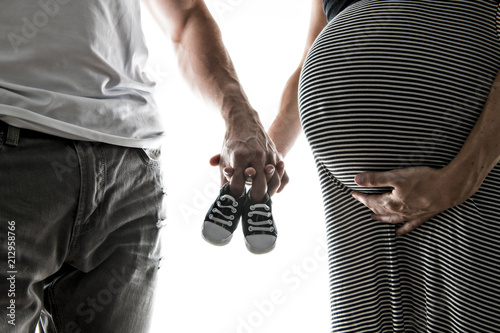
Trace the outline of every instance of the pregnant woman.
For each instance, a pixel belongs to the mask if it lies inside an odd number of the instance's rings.
[[[472,1],[414,0],[393,1],[373,0],[349,1],[315,0],[306,54],[301,64],[288,82],[283,95],[280,113],[268,132],[283,155],[288,152],[300,128],[299,118],[316,160],[323,194],[328,235],[332,332],[500,332],[500,164],[500,75],[499,5],[497,1],[487,0]]]

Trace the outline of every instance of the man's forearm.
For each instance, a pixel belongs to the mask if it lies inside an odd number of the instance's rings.
[[[205,6],[198,6],[192,13],[184,31],[175,45],[180,65],[188,82],[219,108],[226,122],[234,122],[235,113],[239,112],[243,108],[247,113],[251,109],[248,101],[239,82],[232,62],[222,42],[221,33]]]
[[[144,0],[165,33],[170,36],[175,48],[179,64],[185,78],[194,89],[200,92],[203,98],[213,104],[219,109],[227,125],[233,125],[241,118],[256,117],[256,113],[252,108],[240,84],[232,62],[223,44],[220,30],[203,1],[180,1]]]

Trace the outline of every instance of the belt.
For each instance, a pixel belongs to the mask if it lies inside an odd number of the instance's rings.
[[[52,135],[32,130],[24,129],[19,128],[8,124],[0,120],[0,144],[3,144],[13,146],[17,146],[20,138],[55,138]]]

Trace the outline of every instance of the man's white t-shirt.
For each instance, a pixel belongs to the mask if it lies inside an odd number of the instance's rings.
[[[2,0],[0,14],[0,120],[18,127],[35,130],[71,139],[95,141],[130,147],[157,147],[160,143],[164,133],[159,113],[153,98],[154,83],[149,80],[144,72],[148,54],[141,26],[139,0]]]

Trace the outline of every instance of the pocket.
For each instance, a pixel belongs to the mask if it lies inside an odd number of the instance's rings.
[[[152,175],[158,188],[160,189],[164,195],[166,192],[165,188],[163,170],[162,166],[161,148],[157,148],[153,149],[149,148],[136,148],[134,149],[139,156],[142,164],[148,168],[148,174]]]
[[[136,148],[135,150],[145,165],[153,167],[158,167],[160,166],[161,150],[160,148],[153,149],[149,148]]]

